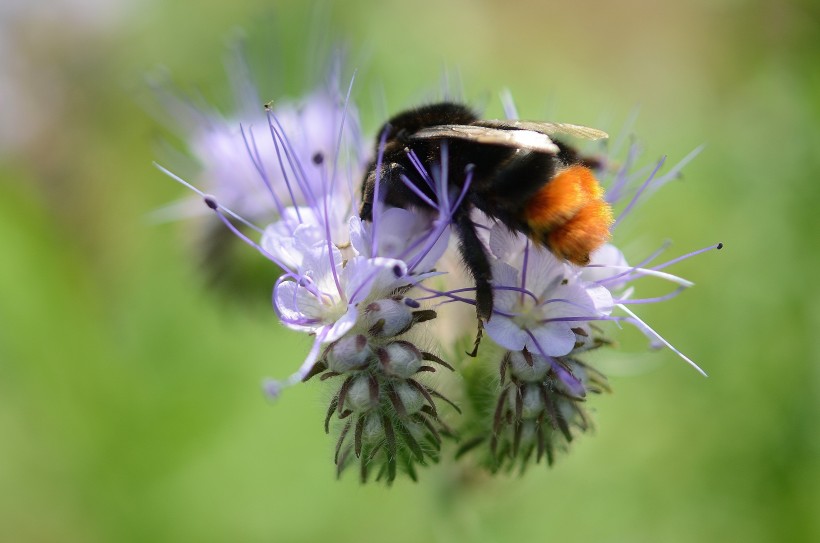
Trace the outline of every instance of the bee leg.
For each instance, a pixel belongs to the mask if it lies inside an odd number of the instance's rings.
[[[453,218],[453,223],[457,231],[460,240],[459,249],[464,262],[474,279],[476,291],[475,296],[477,318],[488,322],[492,314],[493,308],[493,293],[490,281],[492,279],[491,266],[483,245],[477,234],[475,226],[469,215],[469,211],[466,207],[462,207]]]
[[[478,349],[481,342],[483,336],[484,324],[481,319],[477,319],[477,331],[472,351],[465,353],[469,356],[475,358],[477,355]]]

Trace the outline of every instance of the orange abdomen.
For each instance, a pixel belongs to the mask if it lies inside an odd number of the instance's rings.
[[[525,208],[524,217],[531,231],[533,240],[546,246],[556,255],[578,265],[587,265],[590,253],[609,240],[613,216],[611,208],[603,198],[604,191],[589,168],[578,165],[573,165],[557,174],[534,195],[530,199]]]

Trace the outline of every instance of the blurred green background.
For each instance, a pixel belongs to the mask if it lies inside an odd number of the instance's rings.
[[[396,541],[820,541],[820,290],[814,280],[820,265],[820,9],[815,1],[577,2],[349,2],[315,6],[294,2],[52,0],[35,4],[13,0],[0,8],[0,504],[0,541]],[[645,353],[637,339],[600,358],[616,392],[593,400],[598,431],[580,439],[553,469],[533,468],[524,477],[470,478],[446,464],[424,472],[420,484],[401,481],[391,489],[333,478],[332,442],[320,428],[327,391],[316,383],[290,390],[273,406],[259,392],[261,377],[288,375],[307,351],[308,339],[282,330],[263,295],[256,306],[227,302],[209,288],[189,247],[190,224],[152,224],[149,213],[185,193],[151,165],[167,132],[147,113],[145,75],[163,65],[179,87],[227,109],[232,101],[224,67],[227,40],[244,28],[250,63],[267,100],[306,89],[317,73],[310,48],[344,37],[359,74],[354,92],[370,134],[384,110],[394,111],[435,94],[445,71],[460,78],[468,100],[500,115],[497,92],[510,88],[524,117],[566,120],[616,130],[635,106],[641,106],[636,131],[650,160],[667,153],[675,161],[704,141],[708,148],[676,181],[639,209],[616,238],[634,262],[669,238],[674,256],[722,240],[727,247],[675,267],[698,285],[670,303],[639,308],[644,318],[710,373],[704,380],[668,351]]]

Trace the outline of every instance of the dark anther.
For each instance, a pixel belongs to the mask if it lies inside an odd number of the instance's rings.
[[[417,301],[413,299],[409,298],[405,298],[404,301],[405,305],[412,308],[419,308],[421,304]]]
[[[205,196],[204,197],[204,201],[207,206],[211,209],[213,210],[217,210],[219,206],[216,200],[213,196],[207,195]]]
[[[316,165],[321,165],[324,161],[324,157],[323,153],[319,152],[316,152],[312,157],[312,162]]]
[[[718,244],[716,248],[719,250],[723,248],[723,243],[722,242],[718,243]]]

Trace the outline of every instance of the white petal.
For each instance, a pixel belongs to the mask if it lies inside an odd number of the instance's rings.
[[[607,243],[602,246],[594,252],[590,254],[590,264],[582,269],[581,277],[586,281],[593,282],[601,280],[621,273],[620,268],[628,267],[628,264],[623,254],[615,245]],[[619,269],[610,269],[609,266],[614,266]]]
[[[586,291],[592,302],[595,310],[600,314],[607,315],[612,312],[614,305],[611,292],[603,286],[587,286]]]
[[[361,255],[367,257],[371,256],[371,246],[370,225],[362,220],[356,215],[349,217],[348,225],[350,241],[357,255]]]
[[[282,323],[289,328],[300,331],[313,331],[322,326],[321,318],[322,314],[321,307],[317,300],[302,287],[298,286],[295,281],[286,281],[278,284],[274,292],[274,303]],[[316,320],[317,322],[310,324],[300,324],[307,320]]]
[[[324,340],[325,343],[329,343],[337,340],[349,331],[355,324],[358,317],[358,310],[352,303],[348,308],[347,312],[330,327]]]
[[[355,257],[347,262],[343,272],[344,276],[344,286],[346,298],[350,304],[356,304],[365,299],[373,293],[386,295],[396,288],[407,283],[407,279],[399,279],[393,271],[397,268],[403,276],[407,272],[406,264],[402,261],[396,259]]]

